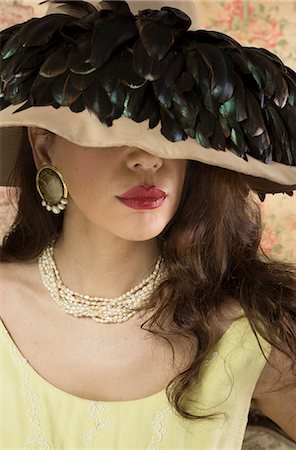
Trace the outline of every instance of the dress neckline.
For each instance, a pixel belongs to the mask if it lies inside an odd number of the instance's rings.
[[[58,395],[70,400],[89,404],[96,402],[103,405],[114,406],[118,405],[127,406],[142,403],[151,403],[167,401],[166,392],[165,388],[155,393],[148,396],[136,399],[107,401],[101,400],[92,400],[77,396],[69,392],[62,390],[51,383],[44,378],[33,368],[17,346],[1,318],[0,319],[0,331],[6,338],[11,351],[13,351],[17,356],[21,364],[25,364],[29,372],[38,384],[43,384],[45,387]],[[210,361],[213,354],[218,352],[214,351],[220,347],[225,338],[229,335],[241,320],[242,319],[246,319],[245,315],[241,316],[244,312],[242,308],[240,308],[240,314],[238,319],[232,321],[232,322],[224,333],[215,344],[209,357],[204,362]]]

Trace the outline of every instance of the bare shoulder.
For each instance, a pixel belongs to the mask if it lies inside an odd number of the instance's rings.
[[[12,284],[17,283],[26,279],[32,268],[32,267],[36,265],[36,260],[29,260],[31,261],[8,262],[4,262],[0,263],[0,271],[1,285],[4,285],[6,288]]]
[[[18,299],[24,296],[25,292],[29,290],[33,286],[36,281],[36,276],[37,260],[29,260],[31,261],[9,262],[4,262],[0,263],[0,316],[5,313],[5,309],[9,306],[11,307],[12,303],[18,301]]]

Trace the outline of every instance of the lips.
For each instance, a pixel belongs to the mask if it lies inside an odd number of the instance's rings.
[[[165,197],[158,198],[144,197],[140,197],[136,198],[131,198],[129,199],[119,198],[119,201],[130,208],[138,210],[144,210],[155,209],[161,206],[165,201]]]
[[[154,187],[148,187],[148,188],[142,185],[133,188],[119,195],[120,198],[125,199],[140,199],[138,198],[146,199],[150,198],[149,199],[153,200],[157,199],[164,198],[167,196],[166,192],[153,186]]]

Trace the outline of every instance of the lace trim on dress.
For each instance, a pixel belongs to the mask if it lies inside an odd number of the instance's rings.
[[[110,419],[103,421],[101,420],[100,415],[101,414],[105,412],[105,406],[96,401],[93,401],[89,406],[89,420],[92,421],[94,420],[95,422],[94,428],[92,429],[90,433],[86,434],[83,439],[83,441],[87,446],[93,441],[97,438],[99,429],[100,428],[110,427],[112,424],[112,420]]]
[[[151,422],[155,435],[153,436],[151,441],[146,450],[156,450],[155,444],[159,443],[163,438],[167,432],[167,428],[164,426],[166,418],[170,414],[176,414],[175,410],[170,404],[166,409],[162,410],[158,410],[155,415],[155,420]],[[216,351],[210,354],[208,358],[204,360],[202,364],[208,365],[215,359],[216,359],[219,353]]]
[[[17,362],[21,368],[22,378],[22,385],[21,394],[29,400],[32,404],[31,408],[27,410],[27,414],[33,427],[32,436],[27,438],[27,441],[24,447],[24,450],[31,450],[33,444],[37,444],[42,446],[42,450],[50,450],[51,447],[48,441],[44,436],[42,421],[39,413],[44,412],[44,408],[39,404],[39,396],[33,393],[30,387],[30,374],[28,370],[28,364],[27,359],[21,358],[16,348],[12,344],[10,339],[9,339],[7,331],[5,329],[5,333],[1,333],[4,339],[7,344],[12,356],[13,360]]]
[[[153,429],[156,435],[153,436],[151,441],[147,448],[147,450],[156,450],[155,444],[159,443],[167,432],[167,428],[165,427],[164,426],[165,420],[168,414],[174,413],[172,405],[163,410],[158,410],[155,415],[155,420],[151,422],[152,426]]]

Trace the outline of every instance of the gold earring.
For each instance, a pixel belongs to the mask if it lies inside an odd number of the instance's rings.
[[[40,168],[36,175],[36,186],[39,194],[42,199],[41,203],[48,211],[52,211],[54,214],[58,214],[65,209],[68,202],[67,198],[68,194],[68,190],[61,173],[54,166],[47,164]]]

